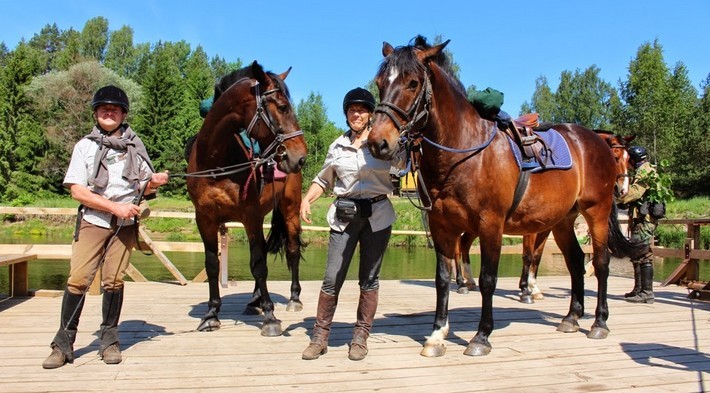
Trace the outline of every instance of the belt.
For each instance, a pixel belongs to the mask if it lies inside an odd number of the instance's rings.
[[[369,199],[371,203],[375,203],[381,201],[388,198],[386,194],[382,194],[375,197]]]

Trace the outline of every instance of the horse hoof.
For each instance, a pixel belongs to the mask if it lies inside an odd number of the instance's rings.
[[[216,318],[212,318],[208,319],[202,320],[200,324],[197,329],[199,331],[214,331],[219,329],[221,325],[220,321]]]
[[[534,301],[535,300],[541,300],[545,299],[545,295],[544,295],[541,293],[533,293],[532,297]]]
[[[519,300],[521,303],[528,304],[533,304],[534,302],[533,297],[530,295],[521,295]]]
[[[590,332],[586,336],[590,339],[605,339],[607,338],[610,331],[609,330],[604,328],[595,327],[590,330]]]
[[[468,294],[469,292],[469,288],[464,286],[463,287],[459,287],[457,291],[458,294]]]
[[[490,353],[492,348],[490,344],[474,343],[470,343],[467,348],[464,352],[464,355],[471,356],[484,356]]]
[[[268,337],[274,337],[281,336],[283,331],[281,325],[280,321],[276,321],[274,322],[264,323],[261,329],[261,335]]]
[[[430,344],[425,344],[420,354],[421,356],[428,357],[439,357],[443,356],[446,352],[446,346],[443,344],[438,344],[434,345]]]
[[[303,307],[303,303],[300,301],[289,301],[288,306],[287,304],[286,311],[289,312],[298,312],[302,311]]]
[[[559,332],[570,333],[574,333],[579,331],[579,326],[577,322],[575,321],[569,321],[563,320],[559,325],[556,330]]]
[[[259,307],[251,306],[247,305],[244,310],[243,315],[261,315],[262,313],[262,309]]]

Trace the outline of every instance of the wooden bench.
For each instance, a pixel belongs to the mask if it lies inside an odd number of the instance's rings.
[[[10,291],[9,296],[13,297],[18,296],[28,296],[29,292],[28,283],[28,261],[37,259],[37,254],[0,254],[0,266],[8,266],[9,270]]]

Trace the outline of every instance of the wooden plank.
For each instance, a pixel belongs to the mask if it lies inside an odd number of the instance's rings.
[[[346,358],[358,301],[357,281],[349,280],[344,284],[332,327],[328,353],[314,361],[301,361],[301,352],[309,344],[321,281],[302,281],[304,310],[294,313],[285,311],[290,281],[269,281],[277,317],[283,321],[284,335],[277,338],[260,336],[261,316],[241,314],[251,297],[252,283],[240,283],[222,290],[221,329],[210,333],[194,331],[207,307],[208,284],[191,283],[185,286],[151,282],[128,282],[119,331],[124,360],[120,365],[107,366],[97,357],[98,343],[94,333],[101,323],[101,298],[87,297],[75,345],[76,361],[55,370],[42,370],[39,365],[50,352],[48,345],[56,331],[62,298],[9,299],[0,303],[0,338],[4,363],[0,377],[0,390],[30,392],[59,391],[85,391],[89,385],[105,391],[220,391],[263,392],[266,383],[271,391],[348,392],[374,391],[403,392],[467,391],[472,392],[587,391],[707,391],[710,369],[707,354],[710,350],[710,303],[685,299],[686,287],[671,286],[656,290],[656,303],[643,305],[624,302],[623,295],[634,283],[630,278],[614,277],[609,278],[610,336],[604,340],[590,340],[585,337],[595,305],[594,289],[590,289],[585,297],[588,313],[580,320],[581,332],[565,334],[554,331],[569,306],[568,276],[538,278],[548,298],[526,306],[517,301],[517,277],[499,278],[494,303],[495,328],[490,338],[494,350],[486,357],[468,357],[462,353],[475,333],[480,316],[480,293],[461,295],[451,292],[449,321],[451,330],[445,345],[448,352],[438,359],[419,356],[423,340],[431,333],[435,290],[433,280],[386,280],[380,282],[380,302],[374,321],[368,357],[356,363]]]

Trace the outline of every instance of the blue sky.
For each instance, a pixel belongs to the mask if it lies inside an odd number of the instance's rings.
[[[345,127],[341,109],[342,97],[350,88],[367,84],[373,78],[382,58],[381,51],[383,40],[397,46],[406,44],[419,33],[432,40],[437,34],[450,41],[449,47],[461,69],[461,79],[465,86],[475,84],[478,88],[493,87],[505,93],[504,109],[516,115],[521,104],[531,99],[537,76],[545,76],[554,91],[562,71],[584,69],[594,64],[601,69],[601,77],[615,86],[627,76],[629,64],[641,44],[658,39],[664,50],[664,59],[670,67],[681,61],[687,66],[692,84],[697,88],[710,72],[710,0],[664,0],[526,1],[430,0],[374,1],[366,0],[342,2],[330,0],[300,1],[273,0],[229,1],[172,1],[154,0],[92,1],[0,0],[0,39],[12,50],[21,38],[28,40],[48,23],[56,23],[60,29],[73,28],[80,31],[88,19],[98,16],[108,18],[110,31],[127,24],[134,29],[134,43],[186,40],[194,47],[200,44],[209,56],[219,55],[230,61],[240,59],[246,63],[257,59],[266,69],[279,73],[294,67],[287,80],[295,105],[312,92],[321,93],[330,118],[340,127]]]

